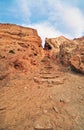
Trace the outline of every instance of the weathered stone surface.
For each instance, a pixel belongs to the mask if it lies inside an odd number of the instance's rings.
[[[37,130],[53,130],[53,127],[49,119],[50,118],[44,115],[40,117],[34,124],[34,129]]]
[[[79,130],[83,130],[84,126],[84,121],[83,117],[84,109],[84,99],[83,95],[84,91],[83,92],[84,86],[84,76],[79,74],[74,74],[70,72],[66,73],[66,67],[59,62],[57,62],[57,58],[56,56],[60,57],[59,46],[67,41],[68,43],[73,42],[65,38],[60,37],[58,42],[55,43],[59,45],[57,49],[52,46],[52,49],[46,50],[41,47],[41,41],[35,30],[14,25],[6,24],[0,24],[0,129],[7,130]],[[84,53],[83,44],[79,44],[77,38],[74,43],[78,44],[75,49],[73,46],[72,49],[73,51],[70,50],[71,57],[68,61],[70,66],[72,67],[72,59],[70,62],[70,59],[76,56],[80,57],[80,63],[79,65],[79,60],[77,57],[76,63],[78,65],[73,65],[75,70],[79,70],[83,73],[83,69],[80,70],[80,66],[84,65]],[[67,48],[65,45],[63,52],[66,52],[66,48],[70,49],[67,44]],[[52,61],[52,53],[54,57]]]
[[[84,37],[78,38],[76,38],[72,40],[70,40],[62,36],[55,38],[46,38],[45,43],[45,44],[44,48],[48,57],[54,61],[52,62],[56,61],[60,61],[63,65],[68,67],[68,66],[72,68],[74,68],[75,71],[80,71],[78,72],[84,73]]]
[[[41,47],[41,42],[42,42],[40,37],[38,35],[37,30],[31,28],[19,26],[12,24],[0,24],[0,36],[1,40],[0,41],[2,40],[5,44],[6,41],[8,43],[15,42],[25,48],[29,47],[27,46],[33,46],[31,47],[35,46],[33,47],[37,46]],[[4,36],[4,40],[3,38]]]
[[[53,38],[46,38],[45,41],[45,47],[44,45],[45,50],[50,50],[55,53],[59,52],[59,48],[60,44],[67,40],[69,40],[63,36],[59,36],[61,37]]]
[[[46,38],[45,40],[45,44],[44,48],[50,50],[52,50],[56,52],[56,50],[59,51],[59,48],[60,44],[67,40],[69,40],[63,36],[58,36],[60,37],[52,38]]]
[[[83,36],[79,38],[74,38],[73,41],[78,43],[81,44],[79,43],[84,43],[84,36]]]
[[[77,46],[77,44],[72,41],[68,40],[67,40],[60,45],[60,50],[59,54],[61,63],[66,66],[70,66],[70,62],[69,61],[72,56],[74,53],[74,51]]]
[[[45,44],[44,49],[47,51],[48,57],[52,59],[54,61],[52,62],[57,61],[58,61],[59,55],[59,46],[64,42],[69,40],[63,36],[60,36],[56,38],[46,38],[45,40]]]
[[[32,68],[30,67],[34,68],[33,66],[39,63],[39,59],[40,61],[42,54],[43,56],[43,51],[41,42],[42,42],[40,37],[38,35],[37,30],[30,28],[20,26],[12,24],[0,24],[0,57],[1,61],[3,58],[4,62],[0,62],[3,63],[5,62],[5,64],[9,65],[9,69],[10,67],[13,71],[12,67],[13,68],[16,70],[23,71],[28,71],[28,69]]]
[[[70,64],[72,68],[76,71],[80,72],[84,74],[84,43],[82,43],[78,44],[78,45],[74,52],[74,56],[73,54],[70,60]]]

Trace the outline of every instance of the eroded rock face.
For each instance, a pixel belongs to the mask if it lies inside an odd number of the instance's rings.
[[[79,38],[75,38],[72,40],[78,43],[84,43],[84,36],[83,36]]]
[[[11,70],[15,72],[16,71],[26,72],[30,71],[31,68],[34,69],[39,67],[41,59],[44,57],[48,57],[51,62],[54,63],[54,62],[59,65],[60,64],[64,65],[65,66],[69,66],[75,70],[80,72],[83,73],[84,73],[84,37],[73,39],[75,40],[70,40],[62,36],[55,38],[47,38],[45,39],[45,43],[44,50],[43,50],[41,42],[42,42],[40,37],[39,37],[37,32],[35,29],[29,28],[24,27],[11,24],[0,24],[0,66],[4,66],[3,64],[5,64],[5,68],[4,67],[0,67],[2,68],[1,71],[5,71],[6,69],[6,73],[9,73],[10,69]]]
[[[46,38],[45,43],[45,50],[47,51],[48,55],[51,59],[54,59],[53,62],[56,61],[61,61],[59,62],[63,64],[61,65],[65,65],[64,66],[73,68],[73,70],[83,73],[84,73],[84,37],[78,38],[76,38],[72,40],[70,40],[62,36],[55,38]]]
[[[38,35],[37,30],[30,28],[20,26],[12,24],[0,24],[0,62],[1,64],[3,59],[4,62],[2,63],[6,62],[4,63],[10,66],[8,67],[15,70],[25,71],[23,70],[27,71],[30,68],[34,66],[34,67],[39,65],[38,64],[43,52],[42,46],[41,42],[42,43],[41,39]]]
[[[75,52],[75,47],[76,49],[77,45],[75,42],[69,40],[64,42],[60,45],[60,49],[59,54],[61,63],[66,66],[70,66],[70,59]]]
[[[38,35],[37,30],[30,28],[20,26],[16,25],[6,24],[0,24],[0,42],[2,39],[3,43],[2,44],[6,43],[4,42],[10,43],[8,42],[12,43],[10,42],[16,43],[20,45],[21,45],[21,47],[27,48],[31,45],[35,47],[35,46],[39,47],[37,46],[41,47],[41,42],[42,42],[40,37]],[[4,40],[3,38],[4,36]]]
[[[74,52],[74,56],[73,54],[70,60],[70,65],[75,71],[80,72],[84,74],[84,43],[82,43],[78,44],[78,45]]]
[[[63,36],[60,36],[56,38],[46,38],[45,40],[45,44],[44,49],[48,51],[49,53],[48,54],[50,58],[54,61],[56,61],[54,60],[58,61],[59,55],[59,48],[62,43],[66,41],[68,41],[68,39]]]
[[[84,75],[78,75],[71,73],[66,73],[66,67],[64,67],[66,52],[68,53],[66,59],[66,63],[68,62],[71,67],[81,72],[84,72],[84,44],[80,44],[76,41],[70,41],[63,37],[60,37],[56,39],[52,39],[52,44],[47,40],[49,46],[49,50],[46,50],[41,47],[41,40],[37,34],[36,30],[28,28],[24,28],[19,26],[7,24],[0,24],[0,130],[79,130],[83,130],[84,126],[84,121],[83,117],[84,109],[84,96],[83,98],[84,93],[83,88],[84,90]],[[61,61],[61,63],[60,60],[63,60],[63,65]],[[64,55],[63,59],[62,59],[62,54]],[[59,60],[57,63],[57,57]],[[61,47],[61,52],[60,49],[60,45]],[[56,47],[53,46],[58,46]],[[69,56],[70,53],[70,58]]]
[[[44,48],[47,50],[51,50],[55,52],[58,52],[59,50],[59,48],[60,44],[67,40],[69,40],[63,36],[59,36],[61,37],[53,38],[46,38],[45,40],[45,44]]]
[[[69,66],[75,71],[79,72],[84,73],[84,38],[82,37],[83,38],[79,38],[72,40],[71,40],[64,42],[60,45],[60,54],[59,52],[60,56],[60,61],[61,61],[63,65],[68,66]]]

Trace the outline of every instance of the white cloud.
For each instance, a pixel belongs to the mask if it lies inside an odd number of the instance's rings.
[[[66,34],[70,37],[78,37],[82,35],[83,35],[84,31],[84,16],[81,11],[78,7],[72,6],[70,0],[69,3],[64,0],[65,1],[61,0],[39,0],[35,1],[31,0],[19,0],[18,3],[19,8],[21,12],[21,14],[24,20],[24,24],[32,26],[32,27],[37,29],[39,34],[43,39],[44,41],[44,37],[55,37],[62,34],[64,35]],[[32,22],[32,19],[38,16],[38,19],[34,22]],[[40,15],[40,19],[42,15],[43,18],[42,19],[44,21],[40,21],[39,17]],[[45,16],[46,18],[47,19],[43,19]],[[16,1],[17,3],[17,0]],[[47,21],[49,22],[46,22]]]
[[[63,2],[60,0],[54,4],[54,0],[53,0],[48,3],[52,6],[53,6],[54,10],[53,9],[50,13],[50,16],[55,23],[57,21],[57,17],[58,17],[58,21],[60,25],[62,22],[62,24],[67,32],[68,33],[72,35],[72,37],[82,35],[84,31],[84,16],[81,11],[78,7],[74,7],[70,5],[66,4],[66,2]]]
[[[47,22],[43,23],[40,23],[28,25],[24,25],[22,26],[27,26],[31,27],[35,29],[37,29],[38,33],[38,34],[42,39],[42,45],[44,46],[45,41],[45,37],[50,38],[56,37],[61,35],[63,34],[59,31],[57,29],[56,31],[54,27]]]
[[[80,11],[79,9],[74,7],[73,9],[73,7],[71,8],[69,7],[64,10],[64,15],[63,20],[66,25],[72,34],[73,35],[77,36],[82,35],[82,34],[84,30],[84,17]]]
[[[53,26],[46,22],[47,23],[43,23],[33,24],[32,27],[36,29],[37,29],[39,35],[41,36],[43,43],[44,45],[45,37],[49,38],[52,37],[50,38],[56,37],[60,35],[62,35],[62,33],[60,31],[56,30],[55,29]]]
[[[18,0],[20,1],[16,0],[15,1],[18,6],[18,12],[17,12],[20,16],[21,14],[21,18],[22,17],[24,22],[30,22],[31,13],[30,6],[31,8],[30,3],[30,1],[28,0]]]

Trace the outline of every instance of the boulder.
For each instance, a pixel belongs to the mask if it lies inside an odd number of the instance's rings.
[[[69,40],[63,36],[58,36],[60,37],[52,38],[46,38],[45,41],[44,49],[47,50],[53,50],[51,51],[58,52],[59,50],[59,48],[60,44],[67,40]]]
[[[84,74],[84,43],[82,43],[78,44],[78,45],[74,52],[74,56],[73,54],[72,57],[70,59],[70,65],[72,69],[78,72],[80,72]]]
[[[52,38],[46,38],[45,41],[44,49],[47,53],[49,57],[54,61],[52,62],[57,61],[58,61],[59,53],[59,47],[64,41],[69,40],[63,36],[58,36],[60,37]]]
[[[36,29],[34,29],[27,27],[23,27],[18,25],[12,24],[0,24],[0,61],[3,65],[4,61],[7,67],[8,64],[10,70],[13,71],[13,70],[16,71],[25,71],[29,70],[26,68],[32,69],[30,68],[34,68],[34,65],[38,64],[40,60],[43,55],[42,41],[38,34]],[[31,54],[31,58],[30,56]]]
[[[42,116],[38,118],[40,119],[37,119],[34,123],[34,130],[53,130],[53,127],[49,118],[50,117],[48,117],[45,115]]]
[[[70,59],[75,52],[73,51],[76,49],[77,45],[78,44],[70,40],[67,40],[61,44],[59,48],[60,48],[59,55],[60,60],[63,65],[66,66],[70,66]]]

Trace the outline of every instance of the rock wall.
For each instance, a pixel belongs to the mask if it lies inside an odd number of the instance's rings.
[[[78,38],[71,40],[68,39],[63,36],[62,36],[55,38],[46,38],[45,41],[45,45],[43,50],[42,45],[42,41],[40,37],[38,35],[37,30],[30,28],[20,26],[13,24],[0,24],[0,73],[4,71],[7,71],[6,75],[10,70],[14,71],[29,72],[32,68],[33,70],[37,67],[41,66],[41,59],[44,57],[48,57],[52,63],[57,63],[58,65],[61,64],[66,67],[70,67],[74,70],[78,72],[84,73],[84,37]]]
[[[10,68],[11,70],[28,71],[31,69],[29,68],[34,68],[34,67],[39,65],[39,61],[42,55],[43,51],[41,38],[38,35],[37,30],[30,28],[20,26],[12,24],[0,24],[0,66],[3,66],[1,67],[0,67],[0,71],[2,71],[6,69],[8,70],[10,69],[7,69]],[[3,69],[4,64],[5,66]],[[7,66],[8,66],[8,68],[7,68]]]
[[[51,59],[54,55],[54,60],[60,61],[61,64],[66,67],[72,67],[70,68],[78,72],[83,73],[84,73],[84,37],[78,38],[76,38],[72,40],[70,40],[62,36],[55,38],[46,38],[45,43],[45,49],[46,51],[49,50],[49,52]]]

